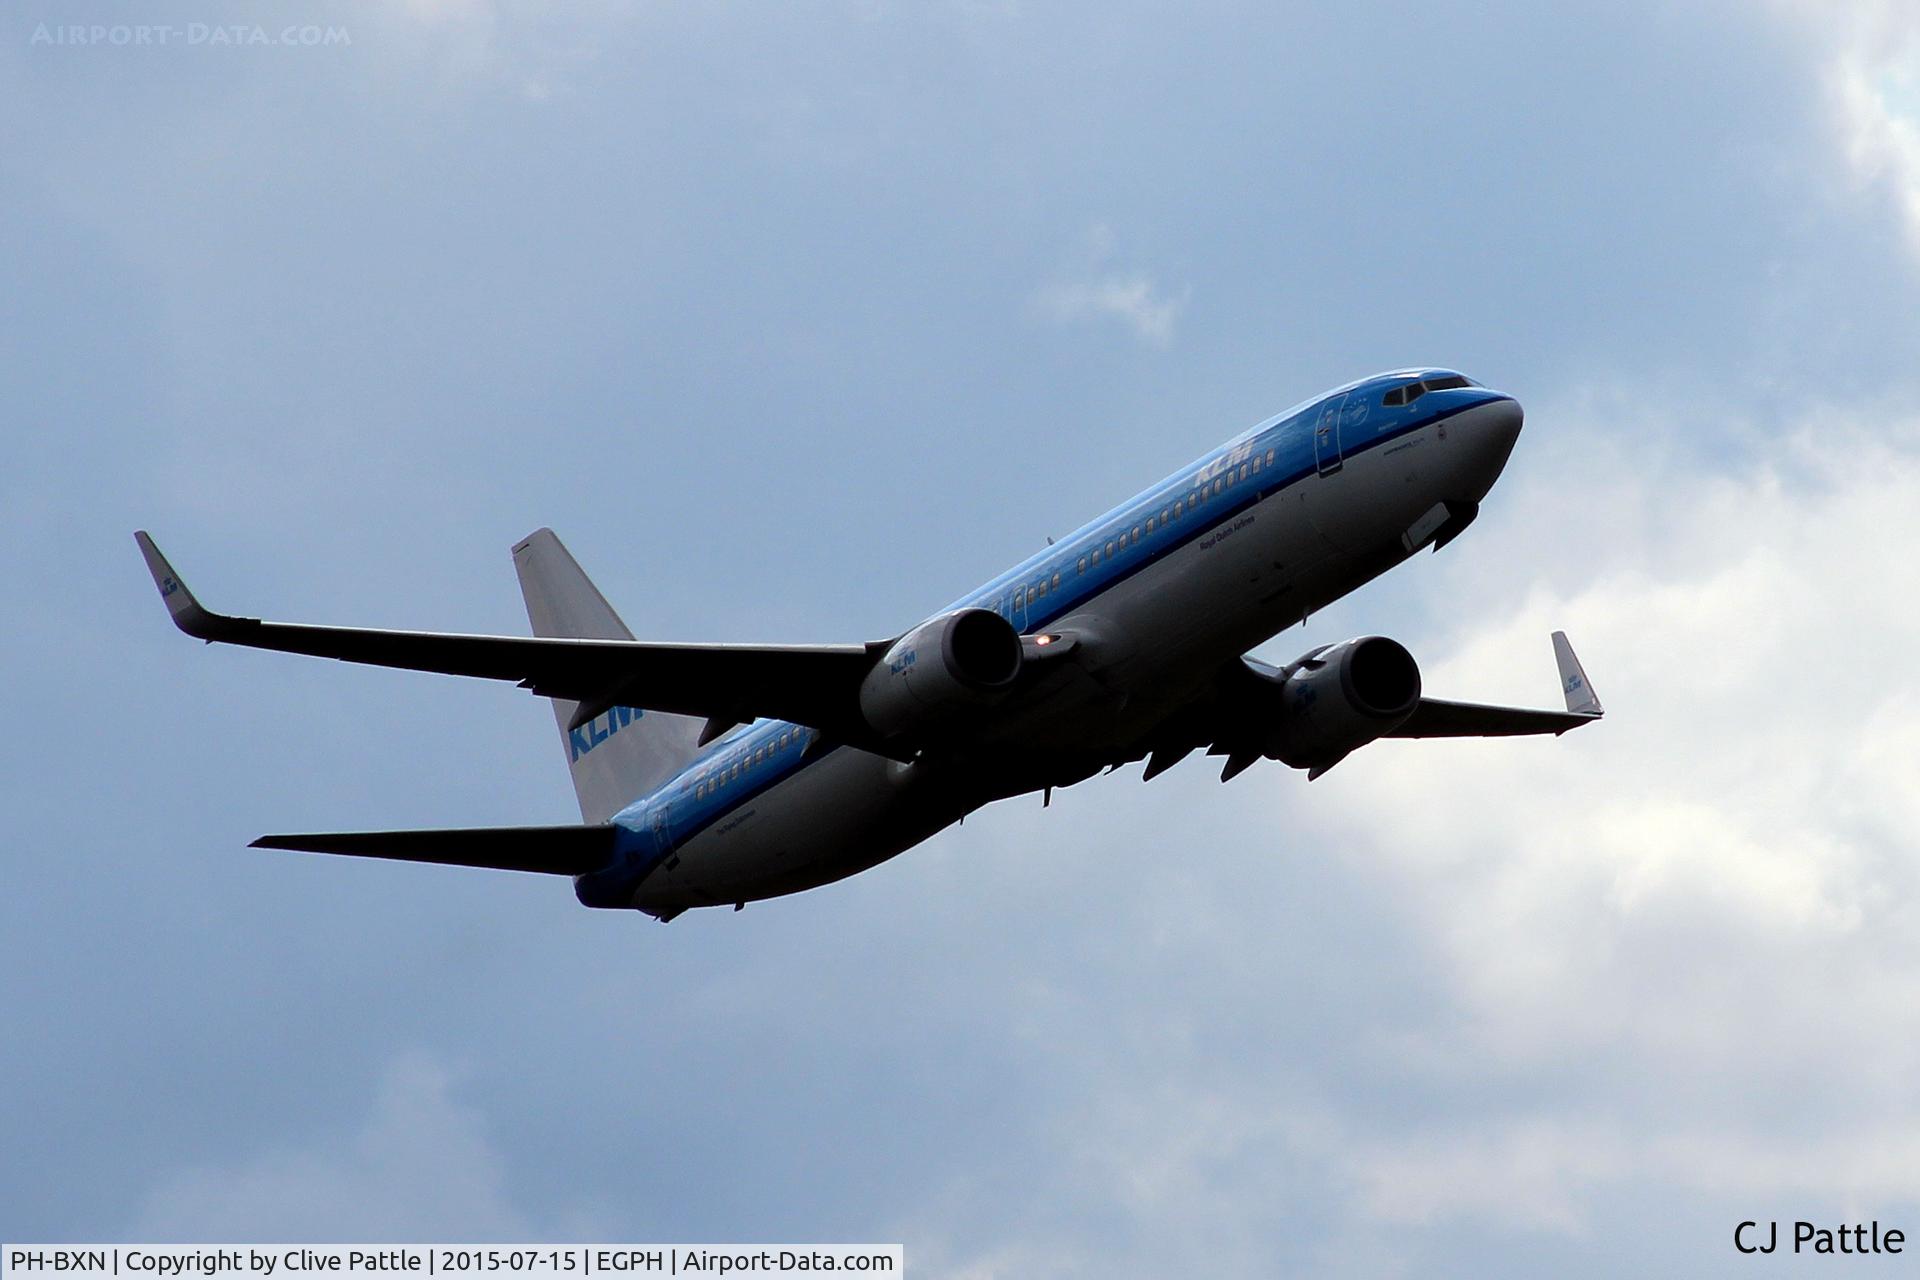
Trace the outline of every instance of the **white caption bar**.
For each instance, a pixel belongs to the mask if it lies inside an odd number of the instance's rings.
[[[422,1277],[524,1277],[528,1280],[579,1280],[600,1275],[615,1280],[638,1276],[781,1276],[830,1274],[899,1277],[905,1273],[902,1244],[815,1244],[678,1244],[502,1245],[498,1244],[350,1245],[7,1244],[0,1247],[0,1280],[45,1280],[80,1276],[125,1277],[131,1280],[314,1280],[325,1276],[366,1277],[409,1273]]]

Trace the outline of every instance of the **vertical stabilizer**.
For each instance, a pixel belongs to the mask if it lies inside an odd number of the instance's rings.
[[[584,822],[602,823],[671,776],[695,755],[700,719],[618,706],[581,725],[569,727],[579,703],[553,698],[555,714]],[[543,527],[514,546],[513,557],[532,629],[536,637],[630,640],[634,637],[554,533]]]

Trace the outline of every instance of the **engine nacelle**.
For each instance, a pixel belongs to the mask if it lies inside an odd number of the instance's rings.
[[[868,674],[859,690],[861,715],[875,731],[886,737],[928,732],[969,711],[990,704],[1018,678],[1023,660],[1021,637],[1010,622],[990,609],[968,608],[937,617],[914,629],[894,644]]]
[[[1262,753],[1293,767],[1323,771],[1357,748],[1395,729],[1411,715],[1422,696],[1419,666],[1403,645],[1382,636],[1354,638],[1310,653],[1291,666],[1279,686],[1279,710],[1267,731]]]

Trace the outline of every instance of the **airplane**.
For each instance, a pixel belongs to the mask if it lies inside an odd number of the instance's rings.
[[[1223,758],[1222,782],[1267,758],[1318,777],[1375,739],[1559,734],[1602,718],[1603,709],[1563,631],[1552,635],[1565,710],[1520,709],[1426,698],[1415,658],[1394,639],[1371,634],[1317,647],[1279,667],[1246,652],[1430,546],[1437,553],[1469,526],[1506,464],[1524,423],[1519,402],[1447,368],[1409,368],[1351,382],[1263,421],[891,639],[840,646],[638,642],[553,532],[540,528],[511,549],[534,638],[292,625],[207,611],[143,530],[134,535],[175,625],[197,639],[385,666],[509,681],[551,700],[583,820],[572,826],[265,835],[252,846],[572,876],[583,906],[637,910],[666,923],[692,907],[734,907],[831,883],[890,859],[994,800],[1064,787],[1143,759],[1148,780],[1197,750]]]

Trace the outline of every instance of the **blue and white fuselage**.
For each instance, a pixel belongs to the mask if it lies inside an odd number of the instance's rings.
[[[552,701],[584,821],[579,826],[265,836],[256,845],[571,875],[583,904],[638,909],[666,920],[693,906],[738,905],[831,882],[892,857],[993,799],[1077,783],[1102,769],[1145,758],[1149,778],[1196,750],[1224,757],[1223,780],[1266,758],[1318,775],[1375,738],[1563,733],[1602,714],[1564,634],[1553,635],[1566,710],[1496,707],[1424,697],[1416,662],[1397,642],[1375,635],[1319,647],[1281,668],[1244,656],[1250,649],[1427,547],[1443,547],[1471,522],[1514,448],[1524,417],[1516,400],[1445,369],[1404,369],[1342,386],[1257,425],[888,641],[867,645],[691,645],[636,641],[551,530],[538,530],[513,548],[534,638],[389,631],[265,622],[204,609],[144,532],[135,536],[176,626],[198,638],[366,663],[514,681]]]
[[[1060,633],[1077,640],[1076,658],[948,767],[972,785],[943,786],[939,758],[907,764],[845,746],[821,748],[813,729],[781,721],[761,721],[714,744],[677,775],[618,814],[633,860],[619,870],[581,882],[583,896],[604,905],[606,889],[655,914],[789,893],[850,875],[907,849],[989,799],[1079,780],[1105,764],[1139,757],[1154,728],[1218,667],[1404,560],[1442,531],[1438,525],[1416,542],[1403,535],[1437,507],[1471,512],[1499,476],[1522,426],[1516,400],[1444,370],[1418,368],[1361,380],[1295,406],[1219,447],[943,609],[986,608],[1003,616],[1023,635]],[[1396,406],[1381,403],[1393,389],[1432,382],[1451,383]]]

